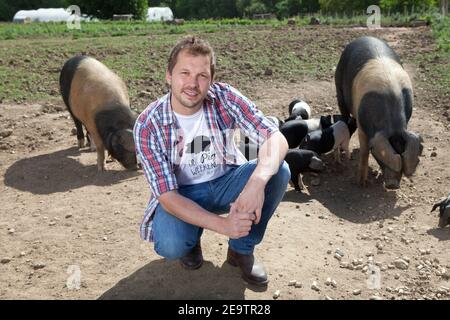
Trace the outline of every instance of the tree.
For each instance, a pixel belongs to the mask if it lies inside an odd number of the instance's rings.
[[[231,18],[237,17],[238,15],[236,4],[236,1],[224,0],[216,0],[216,7],[217,13],[216,17]]]
[[[224,18],[230,18],[238,16],[238,13],[236,7],[236,1],[222,0],[177,0],[173,8],[174,13],[177,17],[189,19]]]
[[[11,21],[16,12],[20,10],[35,10],[41,8],[66,8],[70,5],[68,0],[0,0],[0,21]]]
[[[249,6],[245,8],[244,12],[245,12],[246,15],[251,17],[252,15],[256,14],[267,13],[267,8],[265,4],[259,0],[252,0]]]
[[[236,3],[236,7],[238,15],[241,17],[245,16],[245,9],[250,5],[251,1],[252,0],[237,0]]]
[[[301,0],[300,11],[302,13],[312,13],[316,12],[320,10],[320,7],[319,0]]]
[[[287,0],[288,10],[289,17],[290,16],[298,15],[299,14],[301,10],[302,0]]]
[[[413,8],[418,10],[422,9],[426,9],[432,6],[436,6],[438,4],[438,0],[381,0],[380,3],[381,8],[396,12],[404,12],[402,11],[407,10],[409,11],[413,9]]]
[[[112,0],[108,1],[98,0],[72,0],[71,4],[79,5],[82,13],[94,16],[98,18],[107,19],[112,19],[114,14],[132,14],[134,19],[145,19],[147,12],[148,5],[146,0]]]
[[[289,5],[288,0],[284,0],[279,2],[275,5],[275,12],[278,19],[282,19],[288,17],[290,14],[289,9]]]
[[[357,1],[345,0],[319,0],[320,7],[324,12],[329,13],[345,13],[350,14],[356,11],[361,12],[365,12],[367,8],[371,5],[379,5],[380,1],[378,0],[361,0]],[[386,0],[391,1],[393,0]],[[398,1],[394,0],[392,1]]]

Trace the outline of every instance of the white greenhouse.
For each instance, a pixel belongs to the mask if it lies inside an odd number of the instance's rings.
[[[47,8],[49,9],[25,10],[21,10],[16,13],[13,18],[13,22],[22,22],[26,21],[33,22],[58,22],[67,21],[71,14],[63,8]]]
[[[168,7],[150,7],[152,8],[148,8],[148,10],[146,20],[148,22],[173,21],[174,17],[172,10]]]

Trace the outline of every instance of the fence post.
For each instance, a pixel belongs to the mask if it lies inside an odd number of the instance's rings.
[[[441,12],[443,16],[447,16],[448,14],[448,10],[449,0],[440,0],[440,4]]]

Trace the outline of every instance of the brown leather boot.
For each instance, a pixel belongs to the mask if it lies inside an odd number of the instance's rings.
[[[191,250],[188,254],[183,257],[179,259],[181,264],[184,268],[189,270],[193,270],[197,269],[201,267],[203,263],[203,259],[201,245],[199,240],[198,243]]]
[[[239,266],[242,272],[242,276],[244,280],[251,284],[259,286],[266,286],[269,281],[264,266],[260,262],[256,260],[253,254],[247,255],[240,254],[228,248],[227,258],[227,262],[233,266]]]

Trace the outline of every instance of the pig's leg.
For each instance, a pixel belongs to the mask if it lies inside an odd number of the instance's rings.
[[[349,144],[350,140],[349,139],[345,139],[345,141],[343,142],[341,146],[343,151],[345,152],[347,162],[350,161],[350,157]]]
[[[104,171],[105,171],[105,149],[102,141],[98,135],[92,133],[91,136],[92,137],[96,147],[97,155],[97,164],[98,170],[99,172]]]
[[[301,173],[299,173],[298,176],[298,185],[300,190],[304,190],[305,189],[305,185],[304,185]]]
[[[334,154],[335,162],[338,162],[336,163],[341,164],[341,156],[340,158],[341,147],[339,144],[334,150]]]
[[[359,139],[360,145],[360,159],[359,164],[358,181],[360,185],[361,186],[365,186],[367,181],[368,173],[368,168],[369,148],[367,135],[361,130],[358,130]]]
[[[80,120],[79,120],[74,117],[72,117],[74,121],[76,128],[77,132],[78,148],[83,148],[85,145],[84,134],[83,130],[83,126]]]

